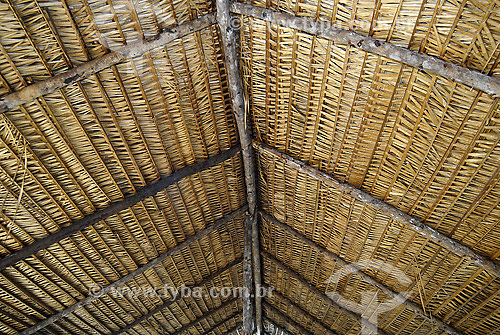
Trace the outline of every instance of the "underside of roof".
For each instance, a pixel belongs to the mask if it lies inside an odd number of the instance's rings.
[[[333,0],[229,2],[225,0],[0,0],[0,334],[165,334],[174,335],[267,334],[277,335],[338,334],[500,334],[500,112],[500,2],[491,0]],[[179,296],[167,288],[202,287],[204,292],[241,287],[262,288],[272,293],[261,298],[210,294]],[[380,302],[393,299],[405,293],[394,307],[379,312]],[[355,270],[339,279],[334,276],[345,269]],[[367,303],[365,292],[377,292],[377,296]],[[343,304],[331,295],[341,296],[350,303]],[[159,294],[146,294],[143,288],[152,288]]]

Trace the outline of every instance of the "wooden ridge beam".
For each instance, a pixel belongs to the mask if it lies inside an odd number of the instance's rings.
[[[185,23],[178,26],[165,29],[162,33],[150,38],[128,44],[114,51],[84,63],[58,75],[36,83],[26,87],[16,92],[0,97],[0,114],[5,112],[10,109],[33,100],[39,97],[52,92],[79,81],[87,77],[111,66],[119,63],[129,58],[140,56],[147,52],[165,45],[173,40],[190,34],[203,29],[215,23],[215,13],[211,13],[196,19]]]
[[[253,279],[254,291],[259,291],[261,283],[260,246],[256,209],[257,203],[257,193],[255,171],[255,165],[253,153],[250,117],[246,110],[239,64],[238,38],[239,32],[238,27],[231,26],[230,0],[216,0],[217,14],[217,21],[220,28],[227,72],[228,84],[232,100],[232,105],[241,144],[248,204],[249,208],[249,218],[247,228],[251,234],[245,234],[245,248],[250,247],[252,264],[248,265],[246,260],[244,267],[244,284],[249,290]],[[251,297],[244,297],[243,308],[243,334],[253,334],[253,327],[256,328],[257,335],[262,335],[262,308],[260,295],[254,294],[255,319],[253,318]]]
[[[193,243],[199,240],[223,226],[228,222],[242,215],[248,210],[248,206],[244,205],[235,211],[224,217],[218,220],[213,224],[207,227],[203,230],[188,238],[184,241],[167,250],[167,252],[155,258],[118,280],[103,288],[94,294],[88,296],[80,300],[71,306],[53,315],[31,327],[19,333],[22,335],[28,335],[33,334],[38,331],[74,312],[80,308],[98,299],[102,296],[112,292],[115,289],[125,284],[134,278],[166,260],[169,257],[179,252],[183,249],[188,247]]]
[[[360,315],[344,308],[336,303],[336,302],[326,295],[326,293],[321,291],[315,286],[310,283],[299,274],[284,264],[273,255],[261,249],[261,254],[272,263],[285,272],[291,277],[297,280],[305,287],[311,292],[320,297],[327,303],[340,309],[348,317],[353,320],[357,320],[361,323],[362,319]],[[368,330],[384,335],[388,335],[389,334],[379,328],[368,320],[366,320],[365,325],[370,328]]]
[[[63,227],[56,232],[38,240],[11,254],[5,257],[0,260],[0,271],[12,265],[33,255],[37,252],[46,248],[98,222],[118,213],[159,192],[184,178],[198,173],[215,166],[236,155],[240,150],[240,146],[237,145],[217,155],[211,157],[206,160],[182,168],[165,177],[159,179],[159,180],[148,185],[139,190],[134,194],[124,198],[123,200],[116,202],[105,208],[97,211]]]
[[[330,186],[379,211],[416,232],[422,236],[474,264],[480,268],[500,278],[500,266],[495,262],[477,253],[468,247],[428,226],[423,222],[413,217],[382,200],[376,198],[364,191],[335,178],[317,169],[310,166],[304,162],[279,151],[263,143],[255,141],[254,145],[258,150],[279,160],[288,166]]]
[[[392,299],[397,298],[398,292],[395,292],[392,288],[388,287],[375,278],[373,278],[365,273],[353,264],[349,264],[344,260],[334,253],[306,237],[301,233],[286,224],[281,222],[264,211],[259,210],[259,214],[266,220],[270,222],[282,230],[297,238],[304,244],[309,246],[328,259],[334,260],[340,267],[350,266],[356,269],[358,274],[362,280],[372,285]],[[454,335],[461,335],[462,332],[445,323],[440,319],[435,316],[431,317],[425,313],[421,306],[418,305],[409,300],[404,300],[399,302],[409,310],[418,315],[426,321],[431,323],[433,327]]]
[[[336,43],[352,45],[365,51],[385,57],[396,61],[440,76],[472,87],[485,92],[495,97],[500,97],[500,78],[492,77],[477,71],[448,62],[432,56],[427,55],[401,47],[392,44],[383,40],[368,37],[346,29],[337,28],[333,25],[327,22],[319,21],[315,21],[309,18],[299,17],[283,12],[276,11],[239,2],[231,2],[231,10],[235,13],[249,16],[277,24],[286,27],[306,32],[332,41]]]
[[[172,300],[168,301],[156,307],[152,310],[142,316],[126,326],[118,330],[113,332],[112,335],[117,335],[125,332],[130,330],[159,312],[166,308],[168,308],[182,298],[179,294]],[[202,286],[210,282],[221,275],[223,273],[231,269],[242,262],[242,258],[239,258],[229,264],[223,268],[212,274],[208,277],[196,284],[196,286]]]

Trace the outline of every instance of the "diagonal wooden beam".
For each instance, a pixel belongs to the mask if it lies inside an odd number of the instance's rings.
[[[130,324],[118,330],[113,332],[112,335],[117,335],[128,331],[132,329],[144,321],[148,319],[166,308],[168,308],[181,299],[181,295],[177,295],[174,299],[166,302],[156,307],[152,310],[139,318]],[[231,269],[235,266],[241,263],[242,259],[243,258],[239,258],[219,270],[195,285],[199,287],[211,282],[225,272]]]
[[[74,312],[80,308],[96,300],[100,297],[109,293],[127,283],[135,277],[160,264],[168,258],[194,243],[223,226],[228,222],[242,215],[248,210],[248,206],[245,205],[207,227],[203,230],[188,238],[184,241],[173,247],[163,254],[155,258],[118,280],[103,288],[94,294],[88,296],[80,300],[71,306],[57,313],[29,328],[21,332],[20,335],[28,335],[33,334],[38,331]]]
[[[331,330],[329,326],[323,323],[323,321],[319,319],[312,315],[294,302],[292,301],[276,290],[273,290],[273,296],[276,296],[277,298],[282,300],[286,302],[286,304],[301,312],[301,313],[305,315],[310,319],[319,324],[324,330],[321,332],[326,335],[338,335],[338,334]],[[264,285],[267,290],[268,286]],[[264,299],[268,301],[268,298]]]
[[[470,86],[487,93],[495,97],[500,97],[500,78],[493,77],[483,74],[478,71],[469,69],[443,60],[401,47],[392,44],[383,40],[376,39],[359,34],[349,30],[337,28],[333,25],[327,22],[322,22],[303,17],[298,17],[287,13],[276,11],[239,2],[231,2],[231,10],[235,13],[249,16],[277,24],[286,27],[303,31],[330,40],[340,44],[347,44],[361,49],[402,63]]]
[[[281,222],[264,211],[259,210],[260,215],[267,221],[269,221],[280,229],[299,239],[303,243],[309,246],[325,257],[325,258],[334,260],[339,266],[344,267],[348,265],[356,269],[357,272],[361,279],[370,284],[384,293],[393,300],[399,294],[385,285],[378,280],[368,275],[353,264],[349,264],[334,253],[306,237],[301,233],[286,224]],[[453,335],[460,335],[463,333],[443,322],[440,318],[428,316],[421,307],[409,300],[404,300],[399,303],[428,322],[430,322],[435,329],[439,329]]]
[[[315,286],[310,283],[299,274],[280,261],[273,255],[261,249],[261,254],[272,263],[285,272],[291,277],[297,280],[305,287],[311,292],[320,297],[327,303],[341,310],[348,317],[353,320],[357,320],[361,322],[362,320],[361,316],[358,314],[346,309],[338,304]],[[369,327],[369,331],[376,332],[383,335],[388,335],[386,332],[379,328],[368,320],[366,320],[365,325]]]
[[[118,202],[116,202],[105,208],[97,211],[63,227],[58,231],[34,242],[18,251],[0,260],[0,271],[12,265],[33,255],[37,252],[59,242],[65,238],[115,214],[134,205],[148,197],[152,196],[184,178],[198,173],[215,166],[236,155],[240,150],[240,146],[238,145],[223,152],[204,161],[193,164],[180,169],[165,177],[161,178],[157,181],[139,190],[134,194],[125,198]]]
[[[175,27],[167,28],[161,33],[151,38],[131,43],[115,51],[101,56],[58,75],[31,85],[24,88],[19,91],[0,97],[0,114],[6,112],[7,110],[31,101],[39,97],[52,92],[79,81],[106,68],[119,63],[129,58],[140,56],[147,52],[165,45],[173,40],[190,34],[203,29],[215,23],[215,13],[211,13],[194,20],[190,21]]]
[[[225,57],[225,65],[227,70],[228,84],[231,95],[233,112],[237,125],[242,151],[247,195],[247,199],[249,207],[249,224],[246,228],[252,233],[246,234],[245,247],[251,246],[253,266],[252,271],[248,270],[244,272],[244,285],[248,286],[253,276],[254,291],[259,291],[261,282],[261,274],[259,237],[256,208],[257,202],[257,193],[255,171],[255,167],[252,143],[252,135],[250,121],[250,117],[245,109],[245,104],[243,92],[243,88],[239,66],[238,51],[238,41],[239,27],[234,27],[231,23],[230,3],[229,0],[216,0],[217,12],[217,21],[219,26],[223,44]],[[251,309],[251,298],[244,298],[243,309],[243,332],[250,335],[253,331],[252,323],[255,321],[257,335],[262,335],[262,314],[261,299],[260,295],[254,294],[255,310],[255,320],[253,320]]]
[[[260,151],[281,161],[288,166],[305,174],[351,196],[355,199],[374,208],[398,222],[402,224],[435,243],[465,259],[482,269],[500,278],[500,266],[495,262],[477,253],[468,247],[428,226],[423,222],[407,214],[384,201],[376,198],[364,191],[335,178],[310,166],[304,162],[290,156],[277,150],[265,144],[255,141],[254,146]]]

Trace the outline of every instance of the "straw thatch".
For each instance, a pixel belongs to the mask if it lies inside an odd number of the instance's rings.
[[[328,335],[360,334],[363,326],[380,334],[500,334],[500,104],[500,2],[487,0],[289,1],[272,0],[232,3],[228,1],[104,0],[0,0],[0,334],[122,334],[217,335],[221,334]],[[274,289],[273,296],[215,297],[211,296],[115,295],[113,289],[161,288],[165,286],[237,287]],[[364,323],[363,317],[375,313],[374,301],[355,310],[330,297],[335,291],[357,305],[370,290],[382,301],[403,296],[408,299]],[[335,272],[360,261],[391,266],[407,276],[403,281],[385,268],[352,266],[357,271],[334,283],[329,280]]]

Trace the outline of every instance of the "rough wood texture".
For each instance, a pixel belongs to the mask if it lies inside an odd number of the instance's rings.
[[[242,311],[243,317],[243,333],[248,334],[252,334],[254,328],[253,305],[251,296],[253,293],[253,287],[252,250],[252,233],[250,221],[251,219],[250,215],[247,215],[245,220],[244,237],[243,269],[243,286],[244,290],[242,299],[243,301],[243,307]]]
[[[26,258],[31,256],[37,252],[50,246],[79,231],[134,205],[148,197],[152,196],[160,191],[184,178],[202,171],[219,164],[237,154],[240,150],[240,146],[238,145],[206,160],[183,168],[178,170],[166,177],[162,178],[155,182],[139,190],[134,194],[125,198],[121,201],[115,203],[103,209],[97,211],[60,229],[55,233],[49,235],[0,260],[0,271]]]
[[[287,165],[305,174],[341,191],[387,215],[396,221],[410,228],[419,234],[439,245],[449,250],[475,264],[482,269],[500,277],[500,266],[493,261],[475,252],[471,249],[455,240],[435,230],[419,220],[407,214],[384,201],[380,200],[365,192],[316,169],[303,162],[281,152],[262,143],[254,142],[256,148],[282,161]]]
[[[183,242],[170,249],[165,253],[153,259],[149,262],[126,275],[120,279],[105,287],[96,293],[87,297],[82,299],[73,305],[25,330],[20,333],[22,335],[27,335],[32,334],[57,321],[84,306],[96,300],[100,297],[109,293],[114,289],[119,287],[125,284],[132,279],[159,264],[171,256],[179,252],[193,243],[201,239],[222,226],[241,215],[248,210],[248,206],[246,205],[217,221],[203,230],[188,238]]]
[[[262,249],[261,253],[264,257],[288,274],[289,276],[294,278],[300,282],[303,286],[308,288],[312,292],[323,299],[326,302],[331,304],[331,305],[343,310],[343,313],[353,320],[357,320],[361,322],[361,316],[340,306],[341,305],[336,304],[334,300],[330,299],[325,293],[321,291],[315,286],[311,284],[307,281],[301,276],[291,269],[282,263],[272,255]],[[383,335],[388,335],[386,332],[379,328],[374,324],[370,322],[366,322],[365,325],[368,326],[370,331],[377,332]]]
[[[238,31],[233,28],[230,23],[231,19],[230,4],[229,0],[217,0],[217,21],[219,25],[223,42],[229,89],[232,97],[232,105],[237,125],[242,151],[244,167],[247,196],[250,218],[248,221],[249,225],[246,228],[251,230],[251,236],[253,267],[253,276],[255,291],[260,290],[261,280],[259,246],[259,237],[256,213],[256,198],[257,192],[256,188],[255,167],[252,143],[252,136],[250,124],[245,108],[245,103],[243,95],[243,90],[238,57]],[[262,334],[262,322],[261,318],[262,314],[261,299],[258,295],[255,295],[255,325],[258,335]],[[248,311],[244,308],[243,333],[251,333]]]
[[[302,234],[286,224],[281,222],[261,209],[259,212],[264,219],[271,222],[282,230],[288,233],[314,249],[325,257],[333,260],[342,267],[348,265],[344,260],[332,252],[306,237]],[[458,335],[463,333],[448,325],[441,320],[435,317],[431,317],[425,313],[421,307],[409,300],[402,300],[401,304],[427,321],[433,324],[433,326],[451,334]],[[366,282],[383,292],[388,296],[393,299],[399,294],[382,283],[366,274],[353,264],[349,264],[357,270],[358,275]]]
[[[215,22],[215,13],[210,13],[200,18],[172,28],[165,29],[165,31],[152,38],[129,44],[115,51],[80,65],[63,73],[46,80],[31,85],[21,90],[0,98],[0,113],[3,113],[9,109],[31,101],[39,97],[52,92],[83,79],[102,70],[118,63],[126,59],[142,55],[149,51],[162,46],[177,38],[193,33],[207,27]]]
[[[287,27],[299,30],[331,40],[337,43],[348,44],[362,49],[368,52],[389,58],[394,60],[441,76],[470,86],[483,91],[495,97],[500,97],[500,79],[488,76],[479,72],[451,63],[401,47],[396,46],[390,43],[370,37],[364,36],[349,30],[336,28],[332,25],[326,22],[318,22],[307,18],[297,17],[293,15],[264,8],[237,2],[231,2],[231,10],[236,13],[246,15],[267,21]]]

